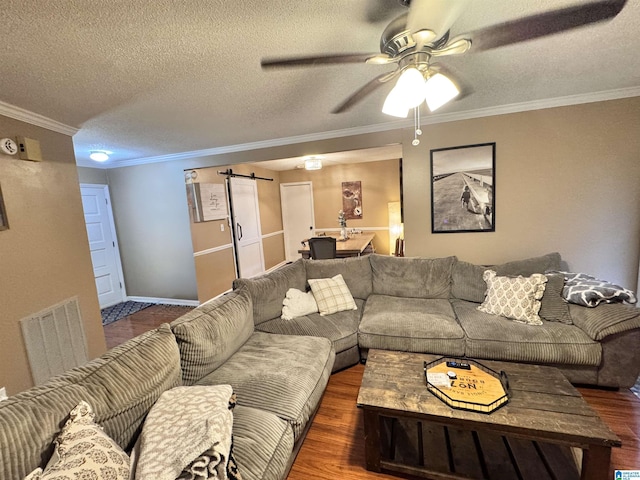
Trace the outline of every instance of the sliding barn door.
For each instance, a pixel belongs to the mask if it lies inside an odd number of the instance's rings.
[[[239,276],[245,278],[256,276],[264,272],[264,259],[257,189],[256,180],[235,177],[231,177],[229,181],[233,216],[233,228],[234,242],[236,249],[237,264]]]

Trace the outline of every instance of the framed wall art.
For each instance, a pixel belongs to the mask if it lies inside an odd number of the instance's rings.
[[[431,211],[432,233],[483,232],[495,232],[495,143],[482,144],[436,149],[430,151],[431,197]]]
[[[6,211],[5,207],[2,192],[0,187],[0,231],[5,230],[9,228],[8,220],[6,215]]]
[[[362,200],[362,192],[361,181],[353,181],[349,182],[342,182],[342,195],[343,211],[346,219],[362,219],[363,215]]]

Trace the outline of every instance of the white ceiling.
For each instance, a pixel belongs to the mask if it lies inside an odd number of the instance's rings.
[[[272,141],[292,142],[310,135],[336,135],[339,130],[371,128],[380,130],[397,124],[379,111],[390,86],[380,89],[347,113],[334,115],[329,112],[354,91],[379,74],[394,67],[375,65],[342,65],[262,71],[259,59],[266,57],[378,51],[380,35],[389,21],[406,11],[396,0],[240,0],[107,0],[1,0],[3,27],[0,31],[0,103],[4,114],[14,106],[79,129],[74,139],[78,164],[89,164],[88,155],[91,148],[102,148],[115,152],[107,167],[150,157],[163,158],[185,152],[231,148],[242,149]],[[440,115],[475,114],[500,107],[560,98],[558,104],[640,95],[640,0],[630,0],[620,15],[611,21],[512,46],[439,60],[473,88],[474,93],[443,108]],[[474,0],[453,26],[452,36],[523,16],[582,3],[578,0]],[[425,121],[436,121],[440,117],[424,115]]]

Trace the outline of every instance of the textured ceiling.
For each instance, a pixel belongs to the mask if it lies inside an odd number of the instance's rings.
[[[406,11],[397,0],[240,0],[107,0],[2,0],[0,100],[81,130],[73,137],[79,164],[87,161],[90,148],[98,146],[114,152],[112,166],[118,161],[167,155],[388,123],[392,119],[379,111],[389,87],[380,89],[346,114],[334,115],[329,112],[346,97],[375,76],[394,67],[374,65],[343,65],[263,71],[259,65],[262,57],[378,51],[380,35],[389,21]],[[640,38],[640,0],[630,0],[620,15],[611,21],[508,47],[439,60],[474,89],[472,94],[443,108],[442,113],[464,112],[545,99],[640,87]],[[451,36],[520,17],[580,3],[576,0],[475,0],[453,26]]]

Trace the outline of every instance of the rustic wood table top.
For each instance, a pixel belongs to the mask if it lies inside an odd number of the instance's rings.
[[[338,240],[336,243],[336,252],[338,256],[356,256],[362,253],[376,235],[373,233],[363,233],[359,234],[353,234],[346,240],[342,241]],[[305,254],[309,254],[309,248],[308,245],[306,247],[298,250],[298,253]],[[339,233],[328,235],[337,238],[339,238]],[[304,240],[307,242],[308,238]]]
[[[427,391],[424,379],[423,363],[437,360],[440,356],[390,351],[370,350],[357,402],[358,406],[414,414],[436,421],[446,419],[447,424],[456,424],[479,429],[486,428],[505,434],[521,434],[574,445],[597,445],[616,447],[621,445],[621,441],[599,417],[558,369],[546,366],[479,360],[484,365],[498,372],[505,371],[508,377],[511,394],[509,402],[500,409],[489,414],[453,409]]]

